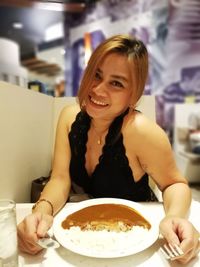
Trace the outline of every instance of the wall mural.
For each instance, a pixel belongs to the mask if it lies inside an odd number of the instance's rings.
[[[66,44],[68,53],[66,55],[66,79],[67,83],[66,96],[76,95],[79,85],[86,63],[86,58],[87,50],[85,46],[86,42],[86,36],[90,35],[90,49],[93,50],[100,42],[114,34],[125,33],[135,36],[140,39],[146,44],[149,54],[150,65],[149,78],[145,90],[145,94],[154,94],[156,97],[156,106],[157,122],[168,134],[171,141],[173,136],[174,104],[186,102],[200,102],[200,26],[199,16],[200,8],[200,4],[199,0],[161,0],[126,0],[122,1],[116,0],[102,0],[91,5],[82,17],[74,19],[66,15]]]

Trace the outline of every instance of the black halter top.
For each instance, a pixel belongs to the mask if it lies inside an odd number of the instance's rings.
[[[107,197],[120,198],[135,201],[151,201],[156,199],[148,184],[148,175],[144,174],[142,178],[137,182],[134,181],[132,171],[129,165],[128,158],[126,157],[125,148],[123,142],[123,137],[121,130],[124,116],[127,114],[128,110],[127,110],[115,119],[110,126],[108,133],[105,140],[105,144],[102,150],[102,154],[99,158],[99,161],[90,177],[85,167],[85,163],[86,145],[88,137],[87,135],[90,127],[91,119],[87,113],[81,110],[77,115],[75,120],[72,125],[69,135],[69,139],[71,150],[70,173],[72,181],[72,186],[75,184],[82,188],[84,192],[95,198]]]

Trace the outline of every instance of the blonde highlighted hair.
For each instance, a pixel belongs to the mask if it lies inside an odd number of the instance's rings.
[[[78,93],[78,100],[81,108],[85,107],[84,106],[84,101],[86,98],[90,89],[95,76],[95,74],[99,65],[106,55],[113,53],[117,53],[127,56],[133,76],[133,80],[135,80],[135,86],[133,86],[132,97],[130,103],[133,108],[143,94],[148,74],[148,53],[146,48],[144,44],[139,40],[128,35],[116,35],[107,39],[100,44],[94,51],[91,56],[89,60],[83,76],[81,82]]]

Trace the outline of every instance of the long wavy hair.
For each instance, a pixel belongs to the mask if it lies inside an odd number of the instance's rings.
[[[100,44],[94,51],[91,56],[89,60],[81,81],[77,97],[81,108],[84,108],[84,102],[92,85],[93,79],[94,81],[95,74],[99,65],[106,56],[111,53],[116,53],[127,56],[131,72],[133,75],[134,84],[129,105],[134,107],[142,95],[144,91],[145,85],[148,75],[148,53],[146,48],[142,41],[128,35],[116,35],[107,39]]]

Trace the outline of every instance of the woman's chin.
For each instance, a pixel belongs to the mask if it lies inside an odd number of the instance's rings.
[[[98,116],[97,117],[104,115],[102,114],[107,111],[109,107],[108,105],[104,106],[95,104],[96,103],[92,103],[91,101],[88,103],[86,103],[86,107],[85,108],[87,112],[91,117],[96,116],[94,117]]]
[[[86,111],[90,117],[97,118],[103,117],[102,116],[104,113],[102,109],[98,109],[90,108],[86,106]]]

